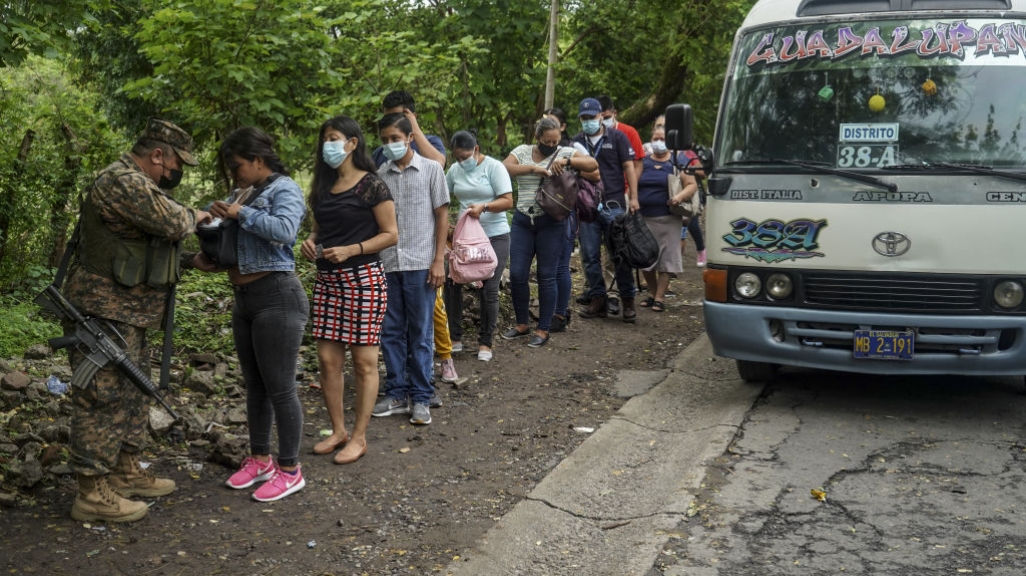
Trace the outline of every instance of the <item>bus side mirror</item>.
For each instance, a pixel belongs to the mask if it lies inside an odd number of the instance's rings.
[[[665,134],[667,147],[671,150],[691,150],[693,145],[693,120],[691,107],[686,104],[672,104],[665,110]]]

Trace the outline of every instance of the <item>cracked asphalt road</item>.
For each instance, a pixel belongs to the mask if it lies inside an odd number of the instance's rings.
[[[1026,398],[1022,378],[885,378],[812,371],[784,372],[780,380],[764,389],[726,450],[710,462],[684,520],[677,523],[648,576],[822,575],[853,574],[918,576],[945,574],[1020,576],[1026,571],[1026,450],[1023,439]],[[815,488],[827,493],[823,502],[810,492]]]

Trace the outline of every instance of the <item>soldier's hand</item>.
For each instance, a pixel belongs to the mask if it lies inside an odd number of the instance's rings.
[[[208,212],[201,210],[196,210],[196,224],[199,225],[206,224],[212,220],[212,215]]]

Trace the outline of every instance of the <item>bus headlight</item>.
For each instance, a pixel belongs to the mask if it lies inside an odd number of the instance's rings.
[[[750,273],[742,273],[735,279],[734,286],[736,293],[743,298],[750,299],[758,296],[762,288],[762,282],[756,274]]]
[[[1016,308],[1021,305],[1026,295],[1023,285],[1015,281],[1006,280],[998,283],[994,290],[993,296],[995,301],[1001,308],[1008,309]]]
[[[780,273],[776,273],[769,276],[766,283],[766,290],[769,296],[777,300],[782,300],[788,298],[793,291],[793,283],[788,275]]]

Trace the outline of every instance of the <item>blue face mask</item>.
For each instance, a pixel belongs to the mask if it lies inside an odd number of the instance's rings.
[[[615,119],[612,117],[607,118],[603,119],[601,123],[606,127],[609,128],[613,128],[615,123]]]
[[[393,161],[397,161],[405,156],[407,152],[407,142],[395,142],[393,143],[385,144],[383,148],[383,152],[386,158]]]
[[[338,168],[344,161],[348,153],[344,150],[345,141],[327,141],[323,143],[322,152],[322,159],[332,168]]]
[[[651,143],[651,147],[653,152],[659,154],[665,153],[667,150],[667,146],[664,140],[655,141],[654,139]]]
[[[600,129],[601,125],[599,119],[591,119],[589,120],[582,120],[582,128],[585,133],[590,136],[596,134]]]
[[[464,171],[468,173],[474,170],[478,165],[477,161],[474,155],[472,155],[464,160],[460,161],[460,165]]]

